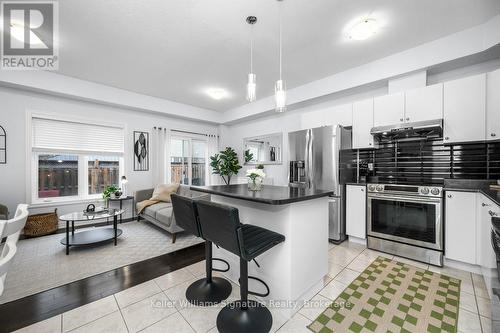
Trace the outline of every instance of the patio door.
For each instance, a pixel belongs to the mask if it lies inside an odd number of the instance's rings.
[[[180,184],[200,186],[206,185],[207,155],[207,141],[188,137],[172,137],[170,150],[171,152],[170,162],[171,166],[171,182],[180,183]]]

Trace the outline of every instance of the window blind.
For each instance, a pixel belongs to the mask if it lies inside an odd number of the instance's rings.
[[[74,152],[75,153],[104,153],[123,154],[124,150],[124,128],[102,125],[51,119],[32,117],[32,146],[34,151]]]

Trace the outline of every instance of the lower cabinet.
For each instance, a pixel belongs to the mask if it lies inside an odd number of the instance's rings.
[[[346,235],[356,237],[362,239],[366,239],[366,187],[357,185],[346,185]]]
[[[476,264],[476,197],[477,193],[446,191],[445,214],[445,258],[472,264]]]
[[[445,256],[446,258],[484,267],[487,268],[496,268],[495,255],[491,243],[491,217],[496,214],[500,214],[500,207],[480,193],[471,192],[446,191],[445,214]]]

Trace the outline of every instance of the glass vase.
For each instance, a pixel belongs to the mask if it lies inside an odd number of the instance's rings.
[[[248,178],[248,189],[251,191],[258,191],[262,190],[263,184],[263,179],[259,177],[258,177],[254,179]]]

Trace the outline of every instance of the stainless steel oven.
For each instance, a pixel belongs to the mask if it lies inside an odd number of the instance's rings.
[[[441,187],[416,186],[412,185],[369,184],[367,198],[367,223],[368,247],[436,265],[442,266],[443,250],[443,231],[442,206],[443,200]]]

